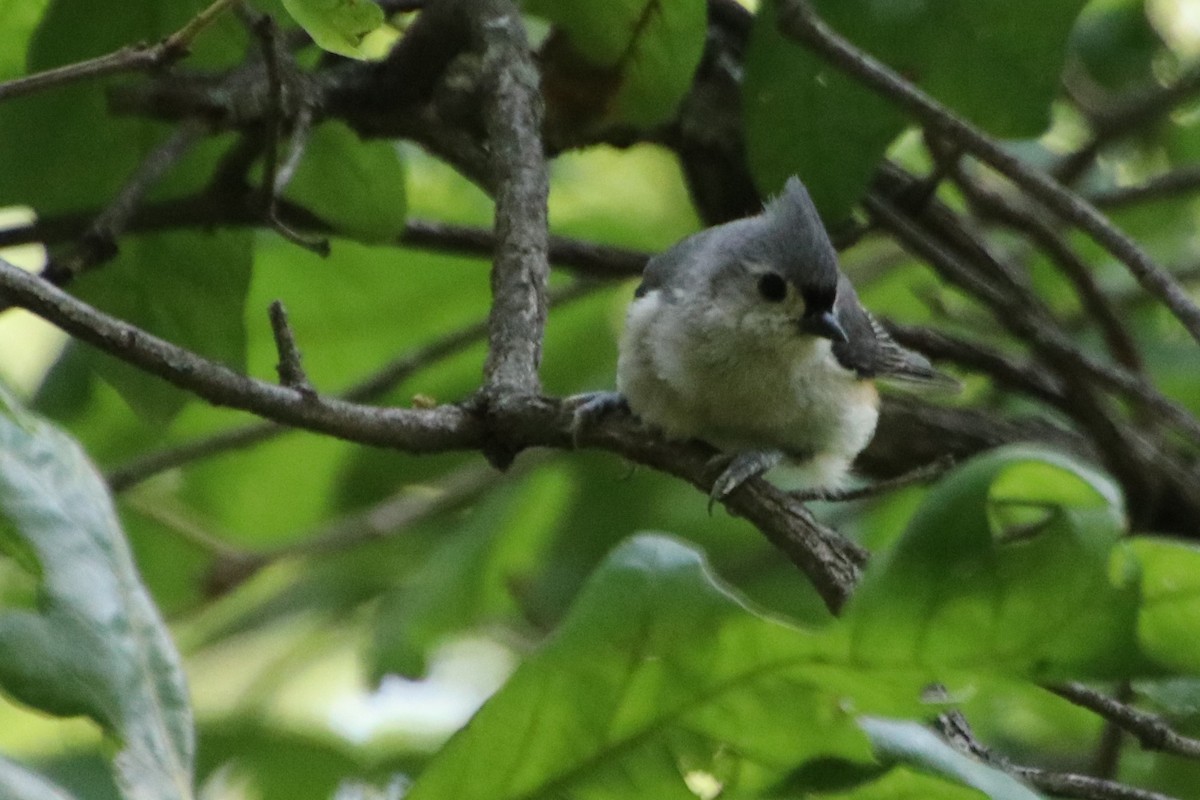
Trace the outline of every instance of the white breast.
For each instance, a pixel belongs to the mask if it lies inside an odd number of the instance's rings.
[[[659,292],[651,292],[631,303],[620,351],[618,385],[634,412],[675,439],[702,438],[726,451],[781,449],[806,465],[805,485],[830,486],[838,484],[856,455],[870,442],[878,417],[878,397],[872,384],[840,366],[832,355],[829,340],[795,334],[766,336],[740,331],[736,320],[714,319],[719,309],[690,314],[662,300]]]

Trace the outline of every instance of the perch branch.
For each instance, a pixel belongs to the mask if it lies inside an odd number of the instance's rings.
[[[318,395],[312,396],[245,376],[96,310],[40,278],[0,259],[0,291],[11,303],[26,308],[79,339],[213,403],[245,410],[287,425],[325,433],[345,440],[417,453],[456,450],[485,450],[497,437],[518,447],[546,447],[569,449],[575,446],[573,409],[559,401],[539,396],[511,396],[490,408],[486,423],[476,413],[459,405],[444,405],[431,409],[376,408]],[[831,611],[840,611],[856,585],[866,552],[818,522],[803,505],[759,478],[747,482],[723,501],[730,512],[748,520],[806,574]],[[668,443],[656,432],[629,419],[591,426],[579,443],[611,451],[685,480],[708,494],[715,476],[710,466],[714,451],[705,445]]]

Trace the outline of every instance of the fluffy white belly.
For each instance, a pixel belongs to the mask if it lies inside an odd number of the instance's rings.
[[[870,441],[878,418],[878,396],[872,384],[840,366],[831,354],[829,341],[809,336],[747,337],[734,330],[710,330],[688,325],[677,309],[666,309],[655,292],[631,304],[618,365],[618,387],[636,414],[674,438],[699,438],[727,451],[774,449],[811,464],[815,471],[804,479],[805,484],[829,486],[838,483],[855,457]]]

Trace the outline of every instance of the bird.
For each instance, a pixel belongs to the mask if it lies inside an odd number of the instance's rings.
[[[625,408],[672,440],[703,440],[720,450],[723,469],[712,485],[710,501],[723,499],[745,482],[785,462],[798,467],[801,486],[809,491],[835,491],[843,486],[856,456],[871,442],[879,417],[878,379],[956,390],[958,381],[934,368],[926,357],[897,343],[861,303],[851,282],[839,267],[837,254],[809,193],[799,179],[793,176],[760,214],[712,227],[690,236],[648,261],[628,311],[619,347],[616,392],[594,392],[580,396],[574,416],[577,429],[617,408]]]

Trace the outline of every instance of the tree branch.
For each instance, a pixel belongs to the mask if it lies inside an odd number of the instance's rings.
[[[538,372],[546,313],[545,286],[548,275],[547,211],[548,179],[540,133],[543,113],[538,73],[528,46],[521,17],[511,0],[474,0],[467,6],[472,13],[473,34],[482,52],[482,83],[486,98],[483,111],[487,135],[490,170],[496,203],[495,230],[497,241],[492,277],[493,300],[489,320],[489,352],[485,367],[485,395],[495,401],[501,393],[536,394],[540,387]]]
[[[909,112],[943,138],[948,138],[1008,178],[1065,221],[1082,229],[1123,264],[1146,290],[1163,302],[1196,341],[1200,343],[1200,308],[1171,274],[1155,263],[1138,244],[1104,217],[1096,208],[1043,172],[1024,163],[979,130],[952,113],[880,61],[860,50],[834,31],[816,14],[808,0],[783,0],[779,13],[780,29],[868,87]]]
[[[1135,736],[1145,749],[1159,751],[1194,759],[1200,759],[1200,740],[1179,734],[1160,717],[1140,710],[1078,683],[1068,683],[1046,687],[1052,692],[1074,704],[1090,710]]]

